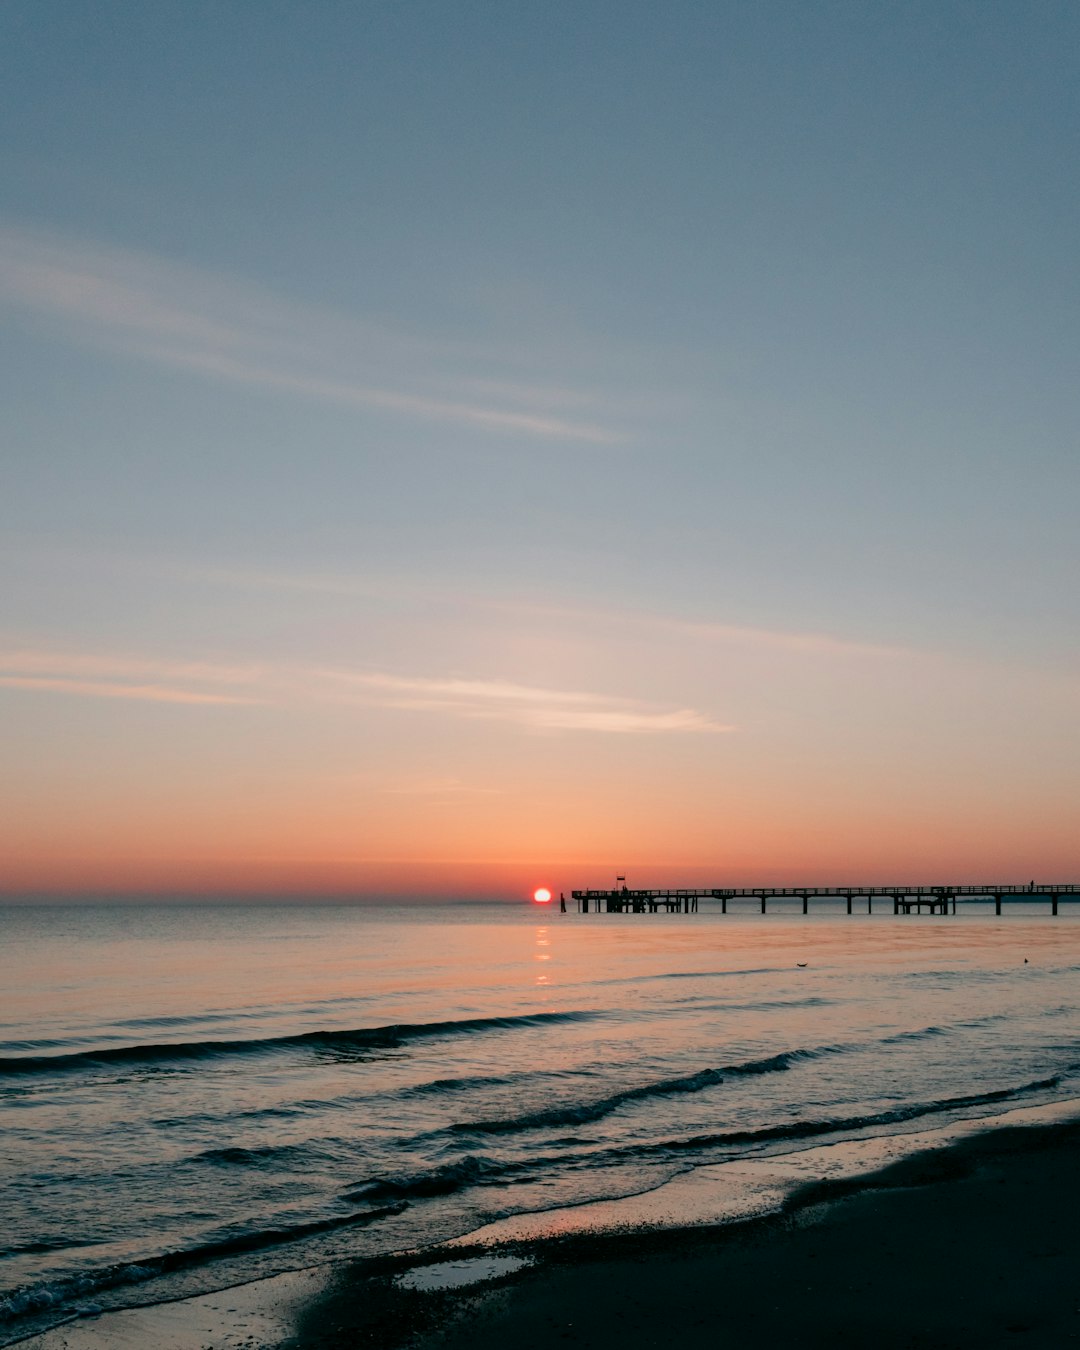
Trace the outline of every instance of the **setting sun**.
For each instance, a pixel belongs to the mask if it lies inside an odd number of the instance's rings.
[[[547,904],[551,899],[551,892],[546,888],[540,887],[534,893],[533,898],[536,903]]]

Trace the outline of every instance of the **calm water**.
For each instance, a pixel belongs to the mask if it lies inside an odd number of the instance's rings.
[[[931,917],[816,915],[576,916],[475,905],[448,910],[325,906],[0,908],[0,1343],[83,1309],[159,1300],[337,1256],[374,1254],[460,1234],[498,1216],[642,1191],[696,1166],[1000,1112],[1003,1105],[1080,1098],[1080,1022],[1074,1000],[1080,961],[1080,914]]]

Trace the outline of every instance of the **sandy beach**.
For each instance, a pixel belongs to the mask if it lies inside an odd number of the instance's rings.
[[[996,1130],[934,1153],[922,1154],[855,1181],[805,1187],[781,1215],[723,1227],[557,1239],[523,1254],[541,1257],[536,1264],[500,1282],[463,1291],[421,1292],[396,1289],[388,1279],[352,1282],[347,1274],[303,1313],[289,1350],[414,1343],[426,1350],[540,1350],[555,1343],[636,1350],[675,1343],[755,1347],[971,1347],[1016,1346],[1047,1348],[1080,1344],[1080,1166],[1080,1124]]]
[[[723,1225],[581,1234],[500,1245],[463,1244],[387,1258],[379,1262],[300,1272],[195,1299],[81,1320],[23,1343],[30,1350],[105,1350],[118,1346],[166,1346],[171,1350],[340,1350],[360,1346],[430,1350],[547,1350],[553,1344],[637,1350],[675,1343],[816,1350],[870,1347],[960,1350],[1001,1346],[1052,1348],[1080,1345],[1080,1122],[995,1129],[853,1178],[804,1185],[778,1214]],[[507,1271],[483,1282],[443,1287],[467,1276],[471,1263],[482,1271]]]
[[[154,1346],[175,1350],[346,1350],[359,1345],[420,1350],[547,1350],[552,1343],[629,1350],[655,1346],[797,1347],[802,1350],[868,1347],[962,1350],[1000,1346],[1051,1348],[1080,1345],[1080,1122],[993,1130],[849,1180],[806,1184],[778,1214],[716,1226],[583,1234],[499,1246],[465,1245],[391,1257],[376,1264],[293,1273],[207,1296],[85,1319],[23,1342],[28,1350],[86,1350]],[[439,1288],[471,1265],[513,1272],[455,1288]]]

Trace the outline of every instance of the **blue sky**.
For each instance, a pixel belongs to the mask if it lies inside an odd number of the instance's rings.
[[[3,11],[0,248],[4,445],[0,500],[6,577],[0,698],[14,732],[6,791],[16,806],[3,856],[28,888],[74,818],[85,822],[64,877],[138,878],[122,821],[162,848],[172,820],[190,818],[173,863],[220,869],[271,859],[286,822],[344,790],[317,775],[337,749],[354,814],[327,835],[298,826],[285,861],[343,859],[362,890],[372,859],[514,859],[755,869],[778,851],[805,868],[841,867],[868,778],[898,784],[870,838],[917,841],[925,827],[923,765],[947,765],[958,790],[937,812],[940,864],[970,865],[1007,820],[1019,821],[1000,865],[1025,869],[1051,846],[1064,866],[1078,694],[1076,146],[1080,15],[1072,4],[192,3],[161,5],[9,0]],[[758,833],[748,853],[708,839],[722,784],[746,784]],[[192,800],[250,801],[252,777],[278,794],[230,843]],[[597,777],[579,801],[554,767],[586,758]],[[245,724],[253,707],[280,712],[272,724]],[[1025,776],[1033,754],[1044,767],[1035,796]],[[616,785],[637,791],[618,823]],[[984,796],[990,764],[1004,766],[997,792]]]

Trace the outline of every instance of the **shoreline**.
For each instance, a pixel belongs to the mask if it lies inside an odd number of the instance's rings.
[[[763,1158],[750,1165],[786,1169],[786,1194],[767,1209],[736,1214],[724,1222],[694,1220],[686,1200],[706,1187],[693,1171],[641,1196],[501,1221],[436,1247],[289,1272],[195,1297],[79,1318],[15,1343],[29,1350],[96,1350],[153,1345],[164,1350],[334,1350],[363,1345],[443,1350],[547,1347],[555,1340],[623,1350],[723,1334],[735,1345],[982,1347],[999,1343],[1043,1348],[1080,1345],[1080,1233],[1073,1222],[1080,1209],[1080,1118],[1039,1122],[1040,1108],[1028,1108],[990,1127],[973,1120],[936,1144],[902,1151],[892,1161],[860,1167],[857,1153],[823,1178],[818,1157],[803,1157],[804,1181],[792,1188],[791,1159]],[[886,1158],[904,1136],[855,1142]],[[642,1219],[666,1191],[667,1223]],[[811,1156],[847,1146],[841,1144],[804,1151]],[[672,1224],[672,1205],[690,1221]],[[722,1173],[726,1164],[694,1171]]]
[[[942,1148],[914,1153],[880,1170],[840,1180],[809,1182],[789,1197],[780,1211],[723,1225],[583,1233],[501,1248],[533,1261],[508,1277],[463,1289],[423,1292],[403,1289],[389,1277],[352,1279],[346,1269],[300,1317],[295,1333],[281,1350],[341,1350],[355,1345],[412,1346],[419,1350],[549,1350],[552,1342],[635,1350],[677,1342],[835,1350],[1013,1346],[1053,1350],[1080,1343],[1080,1229],[1080,1121],[1047,1125],[1011,1125],[974,1134]],[[482,1259],[494,1249],[462,1243],[455,1256]]]

